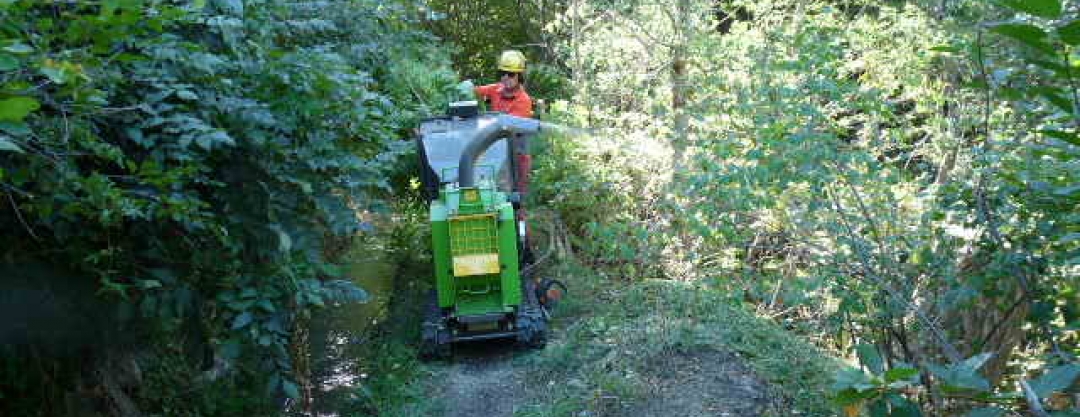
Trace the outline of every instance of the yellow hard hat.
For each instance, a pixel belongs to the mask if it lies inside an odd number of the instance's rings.
[[[525,66],[526,60],[524,55],[520,51],[514,50],[506,50],[501,53],[498,62],[498,70],[503,71],[521,73],[525,71]]]

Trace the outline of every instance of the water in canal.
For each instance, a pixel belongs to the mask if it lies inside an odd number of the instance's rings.
[[[309,341],[310,345],[314,404],[318,415],[336,415],[335,409],[348,402],[352,402],[366,376],[361,368],[361,353],[375,336],[379,323],[387,319],[389,307],[395,284],[396,267],[386,248],[369,243],[356,244],[346,257],[345,272],[348,278],[369,294],[369,300],[364,303],[353,303],[325,309],[317,314],[312,321]]]

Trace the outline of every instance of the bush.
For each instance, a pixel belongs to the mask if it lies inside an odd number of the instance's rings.
[[[183,398],[193,398],[222,384],[235,388],[233,398],[248,398],[265,412],[276,408],[268,398],[300,397],[291,354],[296,321],[330,302],[363,299],[364,292],[338,279],[324,252],[328,238],[358,233],[370,226],[360,221],[355,211],[376,206],[388,189],[388,172],[409,143],[397,139],[427,111],[421,98],[440,102],[456,78],[429,35],[412,28],[408,2],[223,1],[201,1],[69,3],[5,2],[0,6],[4,21],[0,102],[0,183],[6,196],[3,239],[26,243],[2,249],[6,264],[17,266],[47,262],[75,271],[68,279],[94,281],[97,294],[117,308],[113,319],[139,335],[141,342],[120,352],[103,352],[89,347],[88,363],[102,362],[106,354],[137,358],[151,379],[190,374]],[[134,395],[141,408],[174,414],[232,414],[228,410],[144,391],[177,387],[154,383]],[[18,390],[28,395],[3,401],[14,411],[26,404],[43,403],[63,408],[56,392]],[[84,367],[43,370],[67,382]],[[5,369],[0,385],[7,393],[10,373],[31,372],[29,365]],[[123,394],[107,394],[101,402],[121,405]],[[180,350],[177,339],[195,348]]]

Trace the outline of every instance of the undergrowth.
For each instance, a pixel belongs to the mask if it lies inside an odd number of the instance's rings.
[[[543,401],[520,412],[526,416],[577,416],[583,409],[592,415],[605,415],[634,407],[650,395],[650,389],[640,365],[653,359],[704,351],[731,352],[746,362],[756,375],[770,385],[768,396],[775,397],[774,415],[833,415],[826,391],[833,373],[842,366],[838,361],[769,320],[755,315],[724,294],[700,285],[667,280],[645,280],[626,282],[572,264],[560,265],[560,275],[571,275],[572,295],[561,308],[555,331],[559,336],[542,352],[525,358],[530,386],[543,387]]]

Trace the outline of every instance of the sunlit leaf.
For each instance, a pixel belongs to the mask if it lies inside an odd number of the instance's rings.
[[[856,351],[862,364],[867,367],[871,373],[876,374],[882,373],[884,368],[884,363],[875,346],[863,343],[856,346]]]
[[[40,108],[40,104],[36,99],[28,97],[14,97],[9,99],[0,100],[0,121],[12,121],[17,122],[23,120],[26,116]]]
[[[1080,193],[1080,185],[1073,185],[1075,186],[1062,187],[1058,188],[1053,191],[1053,194],[1060,196],[1071,196],[1075,194]]]
[[[943,366],[930,364],[926,367],[943,383],[943,388],[952,391],[970,391],[984,392],[989,391],[990,387],[989,382],[977,372],[993,354],[990,353],[983,353],[972,357],[960,363]]]
[[[278,238],[278,250],[282,252],[289,252],[292,247],[292,240],[288,233],[279,225],[275,224],[273,225],[267,226],[276,233]]]
[[[234,319],[232,323],[232,329],[234,330],[242,328],[250,324],[254,319],[253,315],[249,312],[243,312]]]
[[[34,50],[31,46],[21,43],[15,43],[5,47],[2,50],[10,53],[23,55],[28,54],[33,52]]]
[[[1071,386],[1080,374],[1080,365],[1076,364],[1066,364],[1052,369],[1045,374],[1036,379],[1031,382],[1031,387],[1040,398],[1045,398],[1054,392],[1063,390]]]
[[[981,368],[988,360],[994,356],[994,353],[986,352],[981,354],[973,356],[965,360],[962,364],[965,367],[967,367],[973,370],[977,370]]]
[[[18,122],[0,121],[0,130],[9,134],[16,137],[22,137],[30,135],[32,133],[28,126],[23,122]]]
[[[6,151],[10,152],[23,153],[22,147],[20,147],[9,138],[2,135],[0,135],[0,151]]]
[[[53,82],[57,84],[64,84],[70,80],[70,75],[63,68],[51,67],[42,67],[40,70],[43,74]]]

